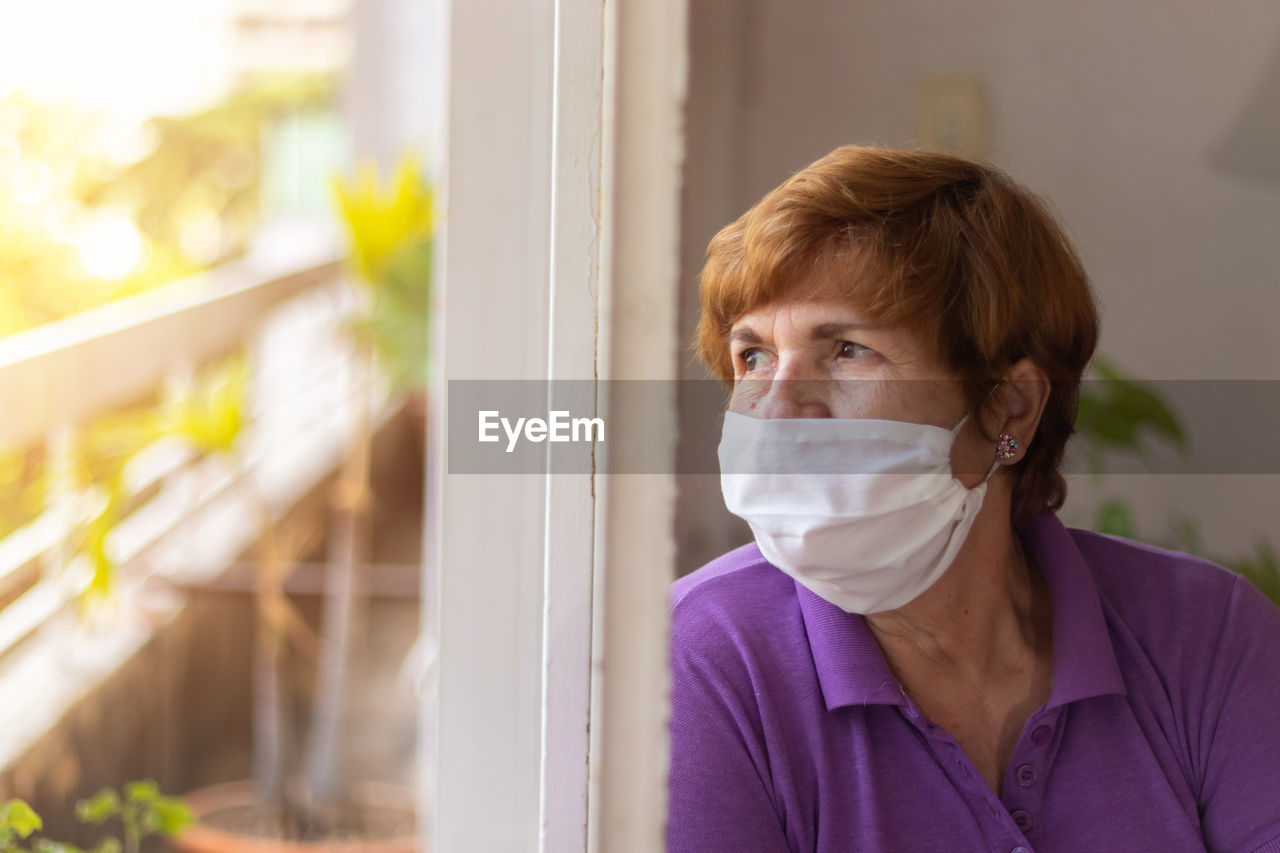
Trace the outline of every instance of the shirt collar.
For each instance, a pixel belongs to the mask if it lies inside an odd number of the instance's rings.
[[[1094,696],[1126,693],[1097,591],[1090,570],[1070,534],[1053,513],[1044,512],[1019,533],[1043,571],[1049,591],[1053,616],[1053,684],[1047,709]],[[828,710],[851,705],[878,704],[905,704],[902,689],[861,614],[849,614],[797,583],[797,594],[819,681]]]

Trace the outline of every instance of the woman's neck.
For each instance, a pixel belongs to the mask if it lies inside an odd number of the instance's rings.
[[[920,596],[898,609],[864,617],[890,664],[904,685],[945,681],[993,685],[1027,671],[1028,663],[1047,653],[1050,629],[1048,599],[1042,577],[1009,525],[1008,494],[989,494],[961,550],[941,578]]]

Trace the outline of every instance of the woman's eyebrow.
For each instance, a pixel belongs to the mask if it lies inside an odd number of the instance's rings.
[[[868,323],[826,323],[813,327],[810,336],[814,340],[823,340],[843,337],[852,332],[870,330],[877,327]]]
[[[750,344],[759,344],[763,342],[757,333],[749,327],[739,327],[731,332],[729,339],[730,344],[736,342]]]

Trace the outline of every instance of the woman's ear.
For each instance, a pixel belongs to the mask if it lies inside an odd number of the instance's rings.
[[[1028,358],[1024,357],[1009,367],[1004,376],[1000,391],[1000,402],[997,408],[1001,411],[1004,421],[998,428],[1000,434],[1007,434],[1013,437],[1020,450],[1018,457],[1024,456],[1033,439],[1049,397],[1051,386],[1048,376],[1041,367]]]

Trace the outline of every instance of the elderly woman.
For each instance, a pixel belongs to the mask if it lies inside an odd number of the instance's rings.
[[[1076,412],[1080,377],[1095,347],[1098,316],[1083,268],[1061,231],[1037,199],[992,168],[936,154],[845,146],[795,174],[712,240],[701,280],[700,355],[733,390],[720,447],[723,492],[729,509],[749,522],[756,539],[675,583],[672,593],[672,695],[669,842],[670,851],[1173,851],[1280,851],[1280,612],[1244,579],[1202,560],[1063,526],[1055,515],[1067,491],[1059,467]]]

